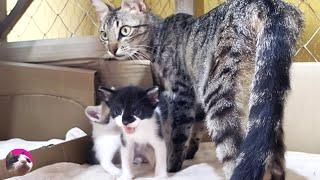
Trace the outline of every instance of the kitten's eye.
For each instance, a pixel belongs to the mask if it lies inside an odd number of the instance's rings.
[[[26,158],[28,159],[26,159],[28,163],[32,162],[29,160],[31,159]]]
[[[134,111],[134,115],[139,117],[139,115],[140,117],[142,113],[140,109],[139,111],[138,109]]]
[[[131,31],[131,27],[127,26],[123,26],[122,28],[121,26],[120,33],[121,35],[125,37],[130,35]]]
[[[108,40],[107,33],[105,31],[101,31],[100,36],[101,40],[106,41]]]
[[[117,108],[113,108],[111,114],[113,117],[116,116],[121,115],[122,111],[121,108],[115,107]]]
[[[16,161],[18,161],[19,157],[20,156],[13,156],[13,160]]]

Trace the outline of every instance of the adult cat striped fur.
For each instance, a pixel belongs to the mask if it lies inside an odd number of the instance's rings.
[[[290,88],[289,72],[292,58],[295,52],[295,45],[303,24],[300,12],[294,7],[279,0],[228,0],[206,14],[197,18],[186,14],[176,14],[164,19],[159,18],[148,11],[143,0],[123,0],[120,8],[116,9],[106,5],[99,0],[92,0],[101,20],[100,39],[106,46],[108,57],[118,59],[151,59],[154,78],[167,98],[165,103],[168,108],[166,112],[167,123],[165,127],[168,152],[168,171],[179,171],[186,156],[192,157],[197,147],[197,138],[189,136],[198,132],[194,125],[197,120],[197,110],[204,110],[207,129],[216,145],[216,153],[219,160],[223,163],[226,179],[261,179],[268,174],[274,179],[285,179],[284,157],[285,147],[283,140],[282,118],[285,100],[287,92]],[[191,142],[196,142],[194,146],[184,148]]]

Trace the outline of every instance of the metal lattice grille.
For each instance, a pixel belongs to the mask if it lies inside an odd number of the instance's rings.
[[[320,60],[320,1],[318,0],[310,0],[306,1],[302,0],[289,0],[291,1],[297,6],[300,8],[304,15],[305,21],[305,28],[303,33],[298,43],[299,48],[296,55],[296,60],[305,61],[314,61],[319,62]]]
[[[303,13],[305,21],[305,25],[304,30],[298,42],[298,49],[295,57],[295,61],[310,62],[320,62],[320,0],[284,0],[300,8]],[[207,12],[221,3],[225,0],[205,0],[205,12]]]
[[[7,38],[8,41],[18,41],[44,39],[57,38],[66,38],[76,36],[80,36],[93,35],[97,33],[98,23],[94,9],[91,4],[90,0],[34,0],[28,9],[9,34]],[[305,27],[298,44],[298,49],[295,58],[296,61],[303,61],[316,62],[320,61],[320,0],[285,0],[300,8],[304,15],[305,19]],[[168,16],[175,12],[175,0],[144,0],[154,13],[164,17]],[[206,12],[210,10],[226,0],[203,0],[204,4],[204,11]],[[18,0],[7,0],[7,12],[8,14]],[[120,5],[121,0],[104,0],[117,6]]]
[[[7,40],[10,42],[15,41],[36,40],[40,39],[63,38],[78,36],[95,35],[98,31],[98,23],[94,7],[91,4],[91,0],[34,0],[23,16],[8,35]],[[154,13],[164,17],[172,14],[175,10],[175,5],[174,0],[146,0],[147,5]],[[17,0],[7,0],[7,14],[9,14],[11,9],[15,6]],[[114,4],[116,7],[120,5],[121,0],[105,0],[105,2]]]

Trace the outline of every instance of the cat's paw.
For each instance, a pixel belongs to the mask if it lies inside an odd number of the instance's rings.
[[[108,166],[109,167],[104,167],[104,168],[107,172],[108,173],[112,176],[114,177],[118,177],[121,176],[122,172],[121,169],[120,169],[116,167],[112,167]]]
[[[115,177],[117,177],[121,176],[122,172],[120,169],[116,168],[114,168],[114,169],[110,171],[110,174]]]
[[[123,174],[119,177],[117,177],[117,180],[133,180],[133,176],[129,174]]]
[[[159,173],[161,174],[157,173],[154,178],[157,179],[167,179],[168,176],[167,173]]]

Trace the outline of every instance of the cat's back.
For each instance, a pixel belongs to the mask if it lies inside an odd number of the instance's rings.
[[[175,29],[170,29],[172,30],[176,30],[176,28],[181,29],[187,28],[189,25],[193,23],[195,19],[192,15],[184,13],[179,13],[172,15],[168,17],[163,21],[162,25],[164,30],[168,28],[173,28]]]
[[[193,16],[188,14],[183,13],[179,13],[170,16],[164,19],[161,23],[159,27],[155,41],[156,47],[173,46],[179,42],[174,40],[178,38],[182,35],[189,29],[194,21],[195,20]]]

